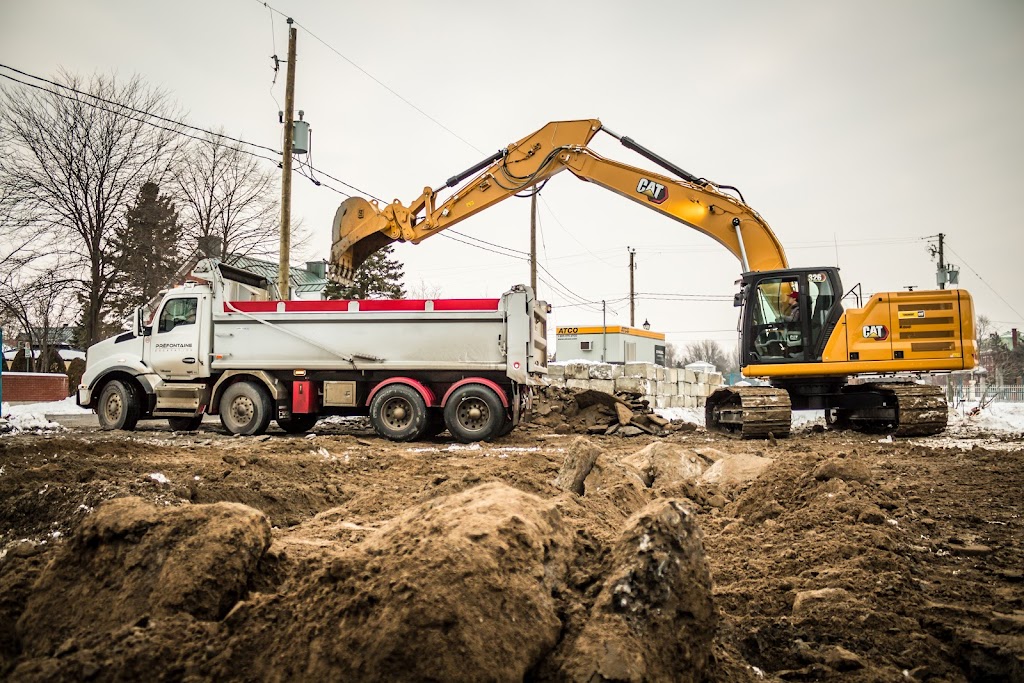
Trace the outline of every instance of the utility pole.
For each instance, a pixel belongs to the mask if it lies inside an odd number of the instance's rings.
[[[946,282],[951,282],[955,285],[958,281],[958,269],[951,267],[947,269],[947,266],[944,257],[944,233],[937,234],[938,246],[930,245],[930,251],[933,257],[937,257],[938,261],[937,276],[936,280],[940,289],[945,289]]]
[[[630,284],[630,327],[635,327],[635,300],[634,277],[635,264],[634,259],[636,251],[628,246],[627,248],[630,260],[629,265],[630,276],[629,274]]]
[[[291,187],[293,140],[295,70],[297,31],[290,16],[287,20],[289,27],[289,40],[285,99],[282,177],[281,221],[280,230],[278,294],[281,299],[289,299],[290,289],[290,272],[289,268]]]
[[[530,283],[536,297],[537,290],[537,253],[536,242],[537,232],[536,228],[537,210],[537,193],[535,189],[531,197],[531,213],[530,236]]]

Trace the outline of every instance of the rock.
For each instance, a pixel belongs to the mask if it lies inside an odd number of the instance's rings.
[[[830,458],[816,467],[812,475],[815,479],[823,481],[834,479],[840,479],[846,481],[855,481],[861,483],[865,483],[871,480],[871,472],[867,465],[858,460],[846,458]]]
[[[980,544],[957,544],[951,543],[947,546],[951,552],[958,555],[967,556],[983,556],[993,553],[993,548],[989,546]]]
[[[706,462],[691,451],[675,444],[660,442],[655,442],[622,459],[622,462],[636,469],[647,487],[652,487],[656,481],[659,485],[668,485],[681,481],[694,481],[708,468]]]
[[[792,610],[793,616],[800,616],[806,613],[817,604],[826,603],[844,602],[850,599],[850,595],[846,590],[837,588],[824,588],[814,590],[802,591],[798,592],[795,597]]]
[[[630,518],[612,550],[610,571],[591,610],[590,617],[579,636],[568,646],[561,668],[561,677],[570,681],[632,681],[665,680],[692,682],[703,681],[717,621],[711,593],[711,579],[702,544],[702,534],[693,515],[682,501],[661,499],[650,504]]]
[[[614,408],[616,412],[619,425],[627,425],[633,420],[633,412],[627,405],[620,403],[615,403]]]
[[[858,670],[864,668],[864,663],[859,656],[840,646],[833,646],[823,651],[823,662],[832,669],[842,672]]]
[[[875,525],[881,525],[885,523],[886,517],[880,509],[874,506],[870,506],[861,510],[857,517],[857,521],[860,523]]]
[[[571,434],[573,431],[572,427],[568,424],[564,422],[557,425],[554,429],[554,433],[560,435],[564,435]]]
[[[700,476],[699,481],[710,484],[725,485],[734,485],[744,483],[757,478],[774,462],[772,459],[748,454],[731,454],[717,461]],[[702,449],[706,451],[710,449]]]
[[[632,424],[619,428],[618,433],[623,436],[637,436],[646,432]]]
[[[602,450],[590,441],[582,437],[577,437],[571,444],[553,484],[559,488],[582,496],[585,492],[585,480],[593,468],[596,461]]]

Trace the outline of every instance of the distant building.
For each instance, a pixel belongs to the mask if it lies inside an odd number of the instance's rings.
[[[628,362],[647,362],[665,365],[666,349],[665,334],[643,329],[620,326],[583,326],[557,326],[556,331],[556,357],[558,361],[585,360],[622,364]]]
[[[290,287],[293,298],[319,300],[324,298],[324,292],[328,283],[326,276],[326,261],[312,261],[306,263],[305,268],[290,267]],[[227,264],[265,278],[272,287],[276,287],[279,271],[279,263],[266,261],[245,256],[232,255],[225,260]],[[230,300],[241,301],[267,298],[267,292],[234,282],[227,282],[228,288],[225,294]]]

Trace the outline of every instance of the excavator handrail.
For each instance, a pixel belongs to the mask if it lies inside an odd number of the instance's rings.
[[[477,174],[438,204],[438,191],[426,186],[422,194],[407,206],[396,200],[384,207],[356,196],[341,203],[333,223],[332,276],[338,279],[350,279],[355,270],[371,253],[394,241],[419,242],[507,198],[541,184],[563,170],[663,214],[715,239],[739,259],[744,273],[789,267],[783,247],[765,220],[744,202],[738,190],[695,176],[628,138],[606,129],[598,119],[552,122],[464,171],[449,178],[444,187],[454,187],[470,175]],[[602,157],[587,146],[601,129],[624,145],[679,177],[672,177]],[[739,198],[722,190],[735,190]]]

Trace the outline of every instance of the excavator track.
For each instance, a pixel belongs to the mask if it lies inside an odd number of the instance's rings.
[[[706,408],[706,424],[708,431],[730,434],[744,438],[768,438],[769,434],[779,438],[788,437],[791,429],[791,401],[787,391],[769,387],[729,387],[720,389],[707,399]]]
[[[861,385],[852,385],[845,387],[844,392],[866,392],[879,394],[883,399],[885,407],[863,410],[840,411],[840,420],[857,430],[889,433],[896,437],[925,436],[938,434],[946,430],[948,417],[947,401],[943,389],[937,386],[908,383],[869,383]]]

